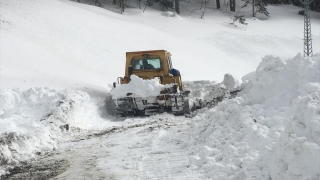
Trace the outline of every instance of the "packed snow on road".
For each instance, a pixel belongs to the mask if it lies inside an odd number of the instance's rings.
[[[318,12],[311,12],[314,57],[304,57],[301,53],[303,45],[303,16],[296,14],[301,8],[290,5],[267,5],[271,17],[250,17],[250,8],[241,10],[246,16],[248,25],[229,25],[230,19],[234,14],[224,8],[217,10],[213,1],[209,6],[203,20],[190,11],[198,7],[194,1],[181,2],[182,11],[180,15],[171,11],[163,12],[149,6],[144,12],[137,8],[126,8],[124,14],[119,14],[114,6],[106,4],[101,8],[66,0],[36,0],[30,1],[2,0],[0,22],[0,179],[166,179],[230,179],[319,180],[320,176],[320,52],[320,16]],[[166,49],[172,52],[173,66],[179,70],[186,87],[196,96],[209,101],[221,94],[222,90],[237,91],[236,96],[228,96],[219,103],[195,111],[192,116],[176,116],[166,113],[142,117],[115,117],[107,113],[106,100],[110,93],[118,97],[124,96],[128,88],[135,89],[134,93],[143,96],[151,95],[165,87],[156,80],[144,81],[138,77],[132,76],[134,84],[118,86],[121,91],[112,88],[112,83],[120,76],[124,76],[125,52],[153,49]],[[237,8],[243,3],[237,1]]]

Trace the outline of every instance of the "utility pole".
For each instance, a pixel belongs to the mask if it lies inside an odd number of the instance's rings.
[[[314,0],[303,0],[305,1],[299,0],[303,5],[304,3],[304,56],[313,56],[312,47],[311,29],[310,12],[310,6],[309,8],[310,3]]]

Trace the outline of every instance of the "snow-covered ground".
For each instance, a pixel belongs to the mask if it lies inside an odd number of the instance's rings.
[[[304,58],[298,53],[303,51],[303,16],[296,14],[301,8],[290,5],[268,5],[270,17],[250,18],[250,8],[240,11],[246,15],[248,25],[230,25],[232,13],[224,9],[216,10],[213,1],[207,9],[204,19],[200,19],[198,14],[190,12],[198,8],[195,2],[181,2],[181,15],[157,10],[149,6],[144,13],[139,8],[127,8],[124,14],[117,13],[117,9],[107,4],[102,8],[65,0],[0,0],[0,178],[9,178],[8,172],[23,172],[11,168],[32,164],[39,164],[45,167],[54,167],[45,176],[57,179],[84,179],[91,177],[100,179],[170,179],[320,179],[320,13],[311,12],[313,48],[315,54],[313,58]],[[116,78],[124,75],[125,51],[165,49],[173,53],[173,66],[181,71],[183,80],[188,81],[188,88],[195,89],[198,95],[205,97],[210,93],[212,84],[225,80],[224,85],[231,88],[232,77],[242,78],[241,91],[236,98],[223,101],[213,108],[200,110],[194,118],[177,117],[166,114],[140,118],[130,118],[118,120],[106,113],[104,101]],[[39,177],[48,172],[43,171],[29,176]],[[234,76],[224,75],[229,73]]]

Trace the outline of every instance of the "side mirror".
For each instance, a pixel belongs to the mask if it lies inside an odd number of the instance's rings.
[[[128,71],[130,77],[131,76],[133,72],[133,67],[131,65],[128,67]]]

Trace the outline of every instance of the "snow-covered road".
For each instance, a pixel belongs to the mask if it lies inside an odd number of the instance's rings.
[[[8,176],[7,179],[33,179],[31,178],[41,179],[126,179],[201,179],[200,175],[191,170],[185,142],[188,138],[189,134],[187,133],[191,123],[191,118],[177,117],[167,114],[163,114],[144,118],[138,118],[126,119],[121,126],[115,126],[103,131],[95,132],[80,133],[76,136],[72,137],[60,145],[61,147],[56,151],[39,156],[38,160],[26,165],[18,171]]]

